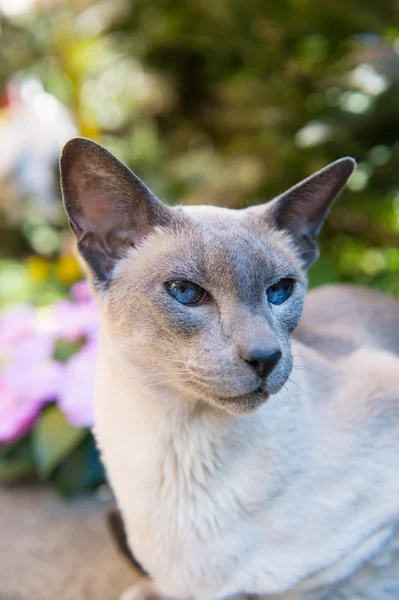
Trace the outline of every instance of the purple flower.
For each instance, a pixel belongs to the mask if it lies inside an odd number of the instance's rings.
[[[67,300],[63,300],[58,302],[52,307],[46,327],[48,333],[54,339],[62,338],[72,342],[79,340],[81,337],[92,338],[97,333],[98,327],[98,310],[97,305],[94,300],[78,302],[72,302]]]
[[[0,443],[10,443],[18,439],[28,432],[43,406],[58,395],[62,372],[62,365],[52,359],[42,360],[39,347],[39,353],[36,361],[33,357],[27,362],[23,356],[17,358],[5,366],[0,374]]]
[[[72,290],[75,300],[58,302],[50,307],[37,310],[29,306],[21,306],[5,312],[0,317],[0,443],[10,443],[17,440],[29,431],[43,406],[49,401],[56,400],[72,424],[83,427],[91,426],[93,422],[93,397],[96,338],[98,327],[98,309],[86,282],[79,282]],[[59,338],[74,342],[83,338],[87,340],[85,346],[64,365],[54,359],[55,343]]]
[[[75,283],[72,287],[70,291],[71,295],[75,300],[82,301],[88,301],[93,300],[93,295],[89,284],[87,280],[82,280]]]
[[[67,420],[73,425],[80,427],[92,427],[94,419],[94,403],[93,399],[94,391],[94,382],[96,355],[96,343],[90,342],[68,360],[65,366],[58,402],[59,406],[66,416]]]
[[[20,438],[29,430],[43,405],[50,400],[56,397],[58,393],[62,365],[52,359],[54,348],[54,341],[46,334],[37,331],[35,310],[28,306],[20,306],[3,313],[0,318],[0,362],[2,366],[0,374],[0,443],[10,443]]]
[[[20,338],[32,331],[35,314],[34,310],[31,306],[25,305],[20,305],[6,311],[0,315],[0,356],[14,346]]]
[[[37,416],[40,407],[35,404],[29,404],[19,401],[16,397],[14,391],[2,374],[0,377],[0,443],[11,443],[17,440],[29,431]]]

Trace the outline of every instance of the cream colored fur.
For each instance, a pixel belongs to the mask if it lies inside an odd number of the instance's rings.
[[[293,352],[297,369],[284,389],[250,415],[232,416],[207,409],[197,410],[180,398],[160,394],[156,397],[140,384],[140,375],[118,350],[118,342],[109,334],[106,320],[102,330],[97,383],[96,434],[110,478],[124,516],[131,546],[138,559],[147,566],[162,592],[180,598],[221,598],[242,592],[288,599],[323,597],[331,584],[336,584],[354,573],[371,557],[382,552],[399,525],[399,358],[393,354],[366,346],[330,366],[322,356],[293,339]],[[399,593],[399,543],[386,559],[394,562],[394,591],[387,598],[396,598]],[[316,373],[326,367],[335,384],[326,390]],[[368,582],[361,591],[363,598],[379,600],[381,596],[371,595]]]
[[[355,287],[332,286],[308,294],[300,323],[306,286],[306,269],[317,257],[316,238],[331,204],[354,168],[352,159],[339,160],[266,205],[241,211],[211,208],[168,208],[155,198],[137,178],[106,151],[90,141],[76,139],[68,143],[61,159],[64,200],[81,251],[90,268],[101,305],[101,331],[96,388],[96,438],[123,517],[131,550],[151,576],[122,597],[126,600],[153,600],[170,597],[180,600],[215,600],[244,594],[279,600],[397,600],[399,593],[399,305],[385,296]],[[167,292],[169,280],[190,280],[208,293],[197,305],[183,305]],[[281,349],[281,357],[265,377],[247,351],[261,347],[265,351]],[[295,281],[290,295],[282,302],[272,303],[266,291],[285,278]]]

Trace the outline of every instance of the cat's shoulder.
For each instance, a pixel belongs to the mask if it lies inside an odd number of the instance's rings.
[[[307,295],[305,308],[320,309],[327,309],[327,313],[331,315],[338,307],[339,311],[346,312],[354,310],[359,313],[366,311],[385,308],[396,313],[396,319],[399,315],[399,304],[394,298],[383,292],[360,285],[339,283],[320,286],[309,291]]]
[[[345,356],[364,346],[384,350],[399,356],[399,303],[388,295],[360,286],[340,284],[324,286],[315,289],[308,293],[306,300],[302,319],[295,333],[295,337],[303,343],[332,356]]]

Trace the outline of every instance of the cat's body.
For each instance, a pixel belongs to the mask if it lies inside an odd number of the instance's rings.
[[[335,333],[344,325],[342,340],[336,334],[322,351],[293,339],[294,369],[285,390],[273,396],[253,414],[237,418],[211,411],[192,411],[177,399],[147,397],[146,389],[140,389],[138,374],[127,375],[119,356],[116,361],[111,339],[103,339],[98,372],[96,433],[126,525],[132,550],[163,590],[179,598],[218,598],[242,591],[254,594],[284,594],[281,598],[312,598],[301,590],[317,591],[355,572],[371,555],[378,554],[399,524],[399,343],[393,352],[381,349],[376,319],[356,323],[345,310],[352,301],[370,317],[376,302],[383,311],[380,318],[398,330],[399,307],[382,296],[354,288],[328,288],[314,292],[315,301],[322,294],[332,307],[338,293],[346,297],[336,309]],[[312,294],[298,333],[301,338],[316,326],[312,316]],[[394,561],[396,593],[399,597],[399,552],[385,559]],[[368,596],[369,584],[361,592],[366,600],[383,600],[384,596]],[[339,340],[342,345],[342,356],[330,356]],[[377,326],[375,339],[370,333],[369,325]],[[368,336],[368,345],[355,341]],[[349,351],[348,342],[356,346]]]
[[[299,323],[306,284],[305,268],[317,257],[315,239],[331,203],[354,167],[348,159],[340,160],[264,207],[239,211],[211,208],[170,209],[160,204],[132,174],[98,146],[82,139],[69,142],[62,159],[64,198],[81,251],[91,268],[99,291],[102,319],[96,391],[96,436],[125,524],[131,550],[153,579],[134,589],[128,597],[141,600],[167,595],[180,599],[218,599],[243,593],[279,600],[337,600],[356,596],[369,600],[393,600],[399,596],[399,305],[384,296],[354,287],[329,287],[308,294],[303,320]]]

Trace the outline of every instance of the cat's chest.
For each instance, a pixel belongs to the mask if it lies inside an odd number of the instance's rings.
[[[355,598],[360,598],[364,600],[396,600],[399,596],[399,529],[394,536],[385,544],[383,548],[351,577],[346,581],[337,587],[327,598],[327,600],[352,600]]]
[[[214,538],[226,537],[250,522],[251,518],[263,509],[269,492],[265,475],[258,477],[256,459],[250,464],[246,456],[241,460],[225,462],[210,450],[202,454],[186,448],[184,452],[176,451],[172,444],[165,444],[162,451],[160,446],[156,455],[151,455],[150,443],[146,449],[143,445],[135,452],[123,455],[105,451],[104,458],[109,467],[110,476],[119,501],[125,508],[131,526],[133,538],[152,538],[152,542],[161,543],[165,540],[175,548],[179,545],[199,545]]]
[[[143,436],[135,449],[131,440],[129,453],[120,428],[118,438],[111,444],[108,431],[102,437],[101,426],[97,431],[97,436],[114,491],[123,515],[131,548],[141,564],[160,584],[164,583],[170,593],[184,597],[191,594],[193,590],[201,591],[201,597],[214,596],[214,590],[222,590],[227,584],[234,591],[234,582],[231,576],[234,565],[240,562],[242,556],[261,555],[261,534],[256,515],[264,506],[267,493],[267,477],[259,475],[259,465],[243,456],[242,460],[224,461],[215,448],[207,447],[203,453],[191,450],[188,441],[180,439],[179,445],[158,439],[157,449]],[[256,578],[256,568],[251,564],[251,577]]]

